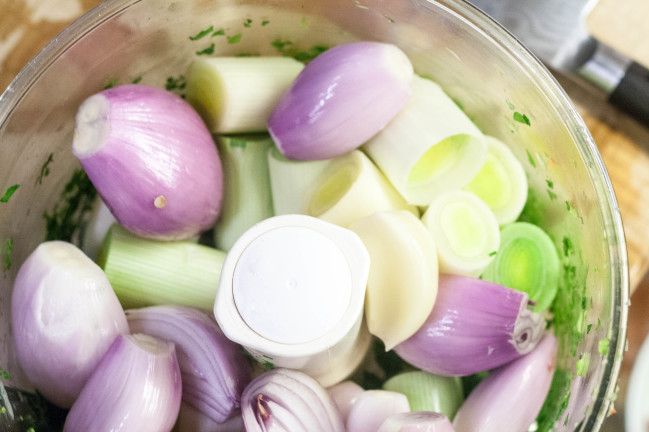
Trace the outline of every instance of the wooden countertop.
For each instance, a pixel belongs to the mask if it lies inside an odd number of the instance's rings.
[[[630,308],[628,337],[629,348],[623,363],[617,407],[618,412],[623,405],[629,373],[638,350],[649,330],[649,322],[644,316],[649,304],[649,278],[645,278],[649,264],[649,129],[608,105],[601,96],[567,77],[556,76],[575,104],[590,130],[600,150],[617,196],[625,230],[629,255],[631,288],[637,290],[632,299],[635,306]],[[40,49],[72,20],[98,3],[98,0],[49,0],[41,2],[26,0],[0,0],[0,89],[5,89],[18,72]],[[623,417],[619,414],[610,418],[605,425],[604,431],[622,430]],[[594,27],[602,15],[598,12],[588,24]],[[602,0],[609,8],[613,1]],[[627,4],[630,0],[621,3]]]

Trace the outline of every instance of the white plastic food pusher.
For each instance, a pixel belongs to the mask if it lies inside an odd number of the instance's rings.
[[[346,378],[361,362],[369,346],[370,337],[363,321],[363,305],[369,269],[369,254],[358,236],[349,230],[309,216],[299,215],[282,215],[267,219],[253,226],[240,237],[229,252],[223,265],[214,310],[216,320],[227,337],[240,344],[258,361],[305,372],[315,378],[324,386],[330,386]]]

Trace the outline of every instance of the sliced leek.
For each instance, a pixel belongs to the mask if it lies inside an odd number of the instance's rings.
[[[186,93],[187,100],[201,115],[213,133],[244,133],[265,131],[268,118],[283,94],[288,90],[296,77],[305,66],[291,57],[212,57],[195,59],[188,69]]]
[[[222,265],[226,254],[216,249],[186,241],[167,242],[145,239],[132,234],[116,223],[110,228],[99,254],[98,263],[105,273],[122,306],[126,309],[154,305],[174,304],[189,306],[211,311],[213,307]]]
[[[410,212],[403,210],[379,212],[352,223],[348,228],[357,233],[370,253],[370,268],[365,301],[365,315],[369,331],[383,341],[388,351],[415,333],[425,321],[432,310],[437,293],[438,275],[437,254],[433,238],[422,223]]]
[[[273,206],[275,215],[294,214],[307,214],[308,199],[316,180],[327,168],[332,160],[312,161],[292,161],[283,156],[275,146],[268,151],[268,163],[272,196]]]
[[[494,260],[483,272],[482,279],[497,283],[514,289],[528,293],[530,300],[536,303],[532,309],[536,312],[541,312],[548,308],[554,299],[558,290],[559,270],[560,264],[557,251],[549,235],[538,226],[525,222],[516,222],[505,226],[501,229],[501,244]]]
[[[490,207],[499,223],[501,225],[513,222],[518,218],[525,204],[527,197],[528,185],[526,175],[522,165],[507,145],[496,138],[486,135],[488,150],[487,160],[478,174],[464,189],[474,193]]]
[[[409,206],[389,182],[363,152],[355,150],[342,156],[335,158],[325,172],[318,178],[310,196],[307,214],[344,227],[357,220],[379,211],[400,210],[408,210],[419,217],[418,209],[413,206]]]
[[[215,228],[215,244],[218,249],[225,251],[229,250],[240,235],[257,222],[273,216],[272,196],[268,171],[268,161],[267,154],[273,143],[269,136],[265,135],[234,136],[221,136],[218,142],[219,153],[222,161],[224,180],[224,192],[220,218]]]
[[[499,225],[493,213],[485,203],[473,193],[465,191],[454,191],[443,194],[434,200],[423,215],[422,220],[434,238],[438,251],[440,272],[474,277],[478,276],[493,259],[500,244]]]
[[[446,191],[461,189],[478,173],[486,159],[487,148],[484,136],[458,106],[444,92],[439,85],[429,80],[416,76],[413,82],[413,93],[409,101],[399,114],[380,132],[362,147],[408,202],[415,205],[428,205],[433,198]]]
[[[448,418],[452,420],[464,399],[462,383],[460,377],[448,377],[434,374],[424,371],[411,371],[398,374],[391,378],[383,384],[383,389],[402,393],[407,396],[411,411],[431,411],[445,414]]]

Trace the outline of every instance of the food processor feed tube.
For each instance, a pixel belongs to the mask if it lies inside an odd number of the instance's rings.
[[[346,378],[361,362],[369,346],[370,336],[363,322],[363,307],[369,268],[369,254],[356,234],[348,230],[312,217],[300,215],[283,215],[264,220],[246,231],[234,245],[226,258],[220,280],[214,309],[215,317],[227,337],[243,346],[255,359],[267,365],[297,369],[314,377],[324,386],[330,386]]]

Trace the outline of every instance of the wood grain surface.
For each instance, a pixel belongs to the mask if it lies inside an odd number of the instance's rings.
[[[648,68],[649,68],[649,0],[598,0],[591,12],[587,15],[586,24],[589,31],[595,38],[610,46]]]
[[[632,289],[639,288],[633,298],[634,306],[630,307],[628,336],[629,348],[623,363],[617,409],[622,408],[629,374],[639,347],[649,331],[649,322],[646,318],[649,301],[649,279],[645,278],[649,264],[649,129],[606,104],[604,96],[568,77],[557,75],[559,81],[573,101],[589,128],[599,148],[613,184],[621,211],[627,241]],[[20,70],[43,46],[76,17],[98,4],[99,0],[0,0],[0,90],[5,89]],[[588,19],[588,23],[593,33],[611,45],[649,65],[649,46],[635,30],[645,28],[639,16],[649,17],[649,0],[601,0],[599,4]],[[604,431],[621,431],[622,418],[619,414],[606,421]],[[628,12],[626,17],[619,17],[619,11]]]

